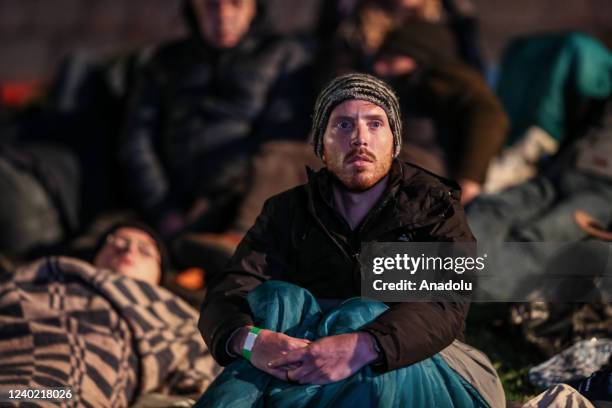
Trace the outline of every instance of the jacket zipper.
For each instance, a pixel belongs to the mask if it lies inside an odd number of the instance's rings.
[[[324,232],[340,250],[345,257],[352,262],[353,258],[329,231],[321,221],[318,217],[314,216],[318,225]]]

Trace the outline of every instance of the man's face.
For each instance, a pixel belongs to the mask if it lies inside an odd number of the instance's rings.
[[[256,14],[256,0],[193,0],[196,13],[202,32],[205,42],[213,47],[222,49],[235,47],[241,40],[248,30],[252,21]]]
[[[393,158],[394,144],[394,138],[385,111],[380,107],[372,103],[361,100],[348,100],[335,107],[330,116],[323,139],[323,161],[329,170],[351,191],[362,191],[371,187],[379,181],[389,172]]]
[[[153,285],[158,285],[161,277],[161,255],[154,240],[149,234],[142,230],[130,227],[124,227],[116,230],[107,236],[106,242],[95,256],[94,261],[95,266],[101,268],[110,269],[121,274],[134,279],[145,281]]]

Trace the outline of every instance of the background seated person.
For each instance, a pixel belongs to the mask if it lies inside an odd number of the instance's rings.
[[[248,158],[262,143],[274,139],[306,140],[308,131],[306,95],[308,90],[308,51],[297,42],[266,33],[257,21],[262,17],[262,9],[256,0],[184,0],[185,15],[190,33],[185,37],[156,47],[144,62],[128,105],[118,156],[125,183],[125,190],[132,199],[134,206],[153,222],[162,234],[169,236],[188,227],[202,230],[221,228],[231,212],[229,203],[239,195],[248,175]]]

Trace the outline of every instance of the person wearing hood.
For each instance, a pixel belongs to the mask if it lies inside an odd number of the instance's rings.
[[[389,33],[377,55],[373,66],[375,74],[389,80],[399,94],[406,127],[405,150],[407,159],[423,166],[430,170],[457,180],[462,188],[462,201],[465,205],[481,192],[489,163],[501,149],[506,138],[509,125],[507,116],[498,100],[477,71],[458,60],[452,36],[444,27],[426,22],[415,21]]]
[[[477,12],[472,0],[328,0],[321,6],[318,37],[324,39],[318,57],[322,64],[319,74],[321,81],[340,74],[354,71],[363,72],[370,72],[376,55],[388,33],[403,26],[416,24],[417,26],[428,25],[448,33],[454,49],[456,57],[482,74],[486,72],[486,65],[481,55]],[[433,30],[427,30],[422,36],[430,35]]]
[[[307,135],[306,91],[309,55],[299,43],[267,34],[257,23],[262,11],[256,0],[186,0],[183,4],[185,17],[190,29],[188,37],[158,46],[144,53],[138,80],[131,95],[118,154],[126,189],[136,207],[166,235],[181,231],[208,210],[237,195],[245,178],[249,155],[264,142],[274,139],[305,139]]]

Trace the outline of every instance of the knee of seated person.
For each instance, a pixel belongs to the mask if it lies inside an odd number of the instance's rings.
[[[466,213],[469,215],[475,215],[484,216],[488,215],[497,216],[500,210],[500,207],[504,207],[505,203],[502,199],[494,194],[481,194],[469,203],[465,208]]]
[[[386,311],[389,307],[384,303],[379,301],[358,297],[347,299],[342,303],[329,314],[330,322],[334,326],[345,326],[344,318],[348,316],[348,320],[347,324],[354,329],[356,329],[360,326],[367,323]]]
[[[550,239],[550,237],[546,237],[544,233],[540,229],[532,227],[525,227],[521,228],[515,228],[511,230],[509,240],[515,242],[541,242]]]
[[[340,309],[346,309],[344,308],[353,309],[362,309],[366,310],[371,309],[376,311],[381,310],[385,311],[389,307],[383,302],[371,299],[360,297],[354,297],[348,299],[341,303],[338,307]]]
[[[283,298],[292,299],[297,299],[299,295],[306,293],[311,296],[310,292],[303,288],[294,284],[282,281],[276,280],[268,280],[260,285],[250,293],[255,293],[259,295],[263,293],[268,295],[272,295]]]

